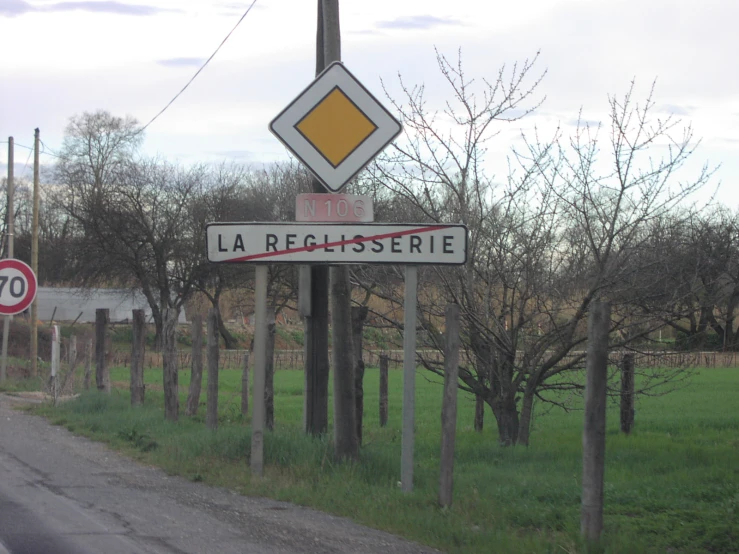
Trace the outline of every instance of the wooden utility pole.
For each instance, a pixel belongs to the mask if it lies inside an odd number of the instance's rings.
[[[7,230],[6,234],[7,240],[7,253],[6,258],[13,258],[14,254],[14,137],[8,137],[8,157],[7,180]]]
[[[328,426],[328,398],[329,364],[328,346],[329,320],[328,308],[329,292],[329,268],[323,265],[316,265],[302,271],[301,286],[304,294],[310,298],[308,314],[305,314],[305,357],[304,418],[305,432],[314,435],[326,433]],[[325,69],[324,54],[323,0],[317,0],[317,14],[316,59],[315,74],[319,74]],[[322,184],[315,177],[312,182],[313,191],[317,193],[326,192]]]
[[[351,287],[349,277],[349,268],[343,265],[330,267],[331,320],[334,381],[334,441],[336,458],[351,459],[358,457],[358,442],[356,434],[354,366],[354,352],[351,328]],[[339,0],[323,0],[324,63],[328,65],[335,61],[341,61],[341,48],[339,14]]]
[[[34,155],[33,188],[32,229],[31,258],[31,267],[34,274],[38,276],[38,249],[39,227],[39,215],[40,161],[39,157],[40,151],[40,130],[36,127],[34,138]],[[38,300],[36,297],[31,306],[31,321],[30,354],[31,362],[30,377],[35,378],[38,373]]]
[[[588,324],[588,340],[586,364],[585,413],[583,436],[583,465],[581,515],[581,534],[588,543],[599,542],[603,527],[603,501],[605,458],[606,405],[608,352],[608,333],[610,326],[610,304],[596,301],[591,307]]]
[[[354,352],[351,331],[351,315],[350,310],[351,290],[347,268],[343,266],[331,267],[331,317],[333,342],[334,396],[334,445],[336,459],[355,459],[358,455],[358,440],[356,429],[354,363]]]
[[[7,241],[6,258],[11,259],[14,254],[13,250],[14,246],[14,141],[13,137],[8,137],[8,162],[7,185],[7,222],[6,233]],[[0,365],[0,383],[6,382],[7,374],[7,358],[11,316],[7,314],[4,318],[3,328],[2,351],[2,359]]]

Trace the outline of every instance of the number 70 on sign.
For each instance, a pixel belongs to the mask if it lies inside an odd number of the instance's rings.
[[[20,260],[12,259],[0,260],[0,315],[12,315],[22,312],[30,306],[35,298],[37,290],[37,282],[35,274],[29,266]]]

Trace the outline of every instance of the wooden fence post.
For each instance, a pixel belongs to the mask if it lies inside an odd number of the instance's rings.
[[[585,413],[583,435],[583,465],[581,515],[581,534],[587,542],[598,542],[601,536],[603,527],[603,499],[605,455],[606,409],[606,396],[608,353],[608,339],[610,324],[610,304],[602,302],[595,302],[591,305],[588,324],[588,343],[586,357]]]
[[[144,310],[137,309],[132,311],[132,349],[130,369],[130,387],[131,405],[144,405],[145,392],[143,368],[145,352],[145,338],[146,330]]]
[[[68,358],[67,362],[70,367],[74,366],[77,359],[77,335],[71,335],[69,344],[68,353]]]
[[[441,507],[447,507],[452,504],[453,496],[453,474],[457,416],[457,399],[460,339],[459,331],[460,310],[458,304],[449,304],[446,309],[446,337],[444,367],[445,365],[444,380],[443,403],[441,417],[442,426],[441,433],[440,481],[439,496],[439,503]]]
[[[206,427],[211,430],[216,430],[218,426],[218,376],[219,354],[218,331],[218,316],[216,307],[208,310],[207,323],[207,370],[208,374],[206,416]]]
[[[623,433],[629,434],[632,429],[634,422],[634,386],[635,388],[634,378],[635,366],[633,353],[628,353],[623,356],[621,371],[620,419],[620,428]]]
[[[249,406],[249,354],[247,351],[243,357],[242,381],[241,400],[241,412],[245,419],[248,416]]]
[[[91,375],[92,361],[93,341],[92,337],[86,341],[85,352],[85,361],[84,380],[83,385],[85,390],[89,390],[91,385]]]
[[[109,309],[96,309],[95,335],[96,381],[96,386],[99,391],[110,393],[111,386],[106,357],[106,343],[107,327],[109,320]]]
[[[165,418],[171,421],[177,421],[179,414],[178,371],[178,360],[176,350],[176,331],[178,320],[178,309],[172,308],[168,308],[163,311],[164,324],[163,335],[163,382],[164,396]]]
[[[379,398],[379,418],[380,426],[384,428],[387,424],[388,416],[388,376],[389,360],[387,355],[383,353],[380,356],[379,361],[380,381],[379,385],[380,389]]]
[[[186,415],[192,416],[197,413],[202,384],[203,363],[202,348],[202,316],[198,314],[194,314],[191,320],[191,336],[192,348],[191,371],[191,376],[186,408]]]

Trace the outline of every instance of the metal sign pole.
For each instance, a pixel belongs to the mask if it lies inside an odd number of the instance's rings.
[[[410,493],[413,489],[414,447],[415,393],[416,347],[417,282],[417,266],[407,265],[405,269],[404,340],[403,387],[402,426],[401,465],[401,491]]]
[[[13,248],[14,250],[14,141],[13,137],[8,137],[8,166],[7,189],[7,244],[6,257],[11,260],[14,255]],[[3,324],[2,357],[0,364],[0,383],[5,382],[7,375],[7,357],[10,328],[10,323],[12,319],[12,315],[5,315]]]
[[[267,326],[266,316],[267,306],[267,289],[268,265],[258,265],[255,269],[255,314],[254,353],[253,402],[252,425],[251,456],[250,463],[252,476],[263,477],[263,441],[265,422],[265,400],[264,396],[265,388],[266,358]]]

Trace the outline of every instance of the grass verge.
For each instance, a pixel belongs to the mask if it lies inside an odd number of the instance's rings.
[[[303,372],[283,371],[275,374],[275,432],[265,435],[265,479],[252,483],[249,472],[250,428],[240,411],[240,372],[221,371],[218,432],[205,430],[202,414],[173,423],[163,421],[161,371],[146,371],[147,394],[145,407],[131,409],[127,389],[128,372],[118,367],[111,377],[120,386],[109,396],[91,392],[55,408],[47,405],[33,409],[57,424],[110,445],[134,457],[192,480],[228,487],[243,494],[264,496],[314,507],[454,553],[544,553],[585,551],[579,537],[582,411],[544,413],[544,406],[537,407],[530,448],[500,448],[496,443],[494,420],[487,411],[484,433],[472,431],[474,401],[460,392],[457,438],[454,506],[444,510],[437,508],[441,387],[419,376],[417,390],[415,492],[405,495],[398,488],[399,474],[402,373],[390,372],[389,426],[380,429],[377,414],[379,373],[368,368],[365,379],[365,438],[360,460],[353,464],[334,464],[330,438],[312,439],[301,432]],[[739,370],[714,369],[697,371],[688,387],[664,396],[638,400],[635,431],[629,437],[619,434],[617,406],[609,406],[603,552],[628,554],[644,552],[739,552],[739,419],[736,415]],[[183,407],[190,372],[180,374]]]

